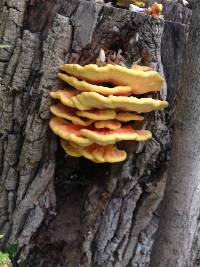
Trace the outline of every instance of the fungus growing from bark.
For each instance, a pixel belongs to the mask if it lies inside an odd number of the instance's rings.
[[[50,107],[51,112],[56,116],[62,118],[72,121],[75,125],[87,126],[92,124],[95,121],[86,119],[80,117],[76,115],[77,110],[66,106],[60,103],[55,105],[54,105]]]
[[[115,119],[116,117],[116,111],[114,110],[104,110],[106,109],[101,110],[97,109],[92,109],[94,110],[82,111],[78,111],[77,114],[78,115],[82,117],[83,117],[93,120],[98,120],[96,121],[102,120],[106,120]]]
[[[80,132],[81,134],[90,140],[91,140],[95,143],[102,144],[100,145],[110,144],[114,144],[119,141],[125,140],[140,141],[145,141],[151,138],[152,136],[151,132],[146,130],[135,130],[130,126],[122,126],[122,127],[116,130],[102,129],[89,129],[91,128],[85,129],[81,129]]]
[[[102,121],[98,121],[94,123],[95,128],[100,129],[106,128],[111,130],[115,130],[121,128],[121,123],[119,121],[111,120],[100,120]]]
[[[83,117],[96,121],[103,120],[110,120],[114,119],[118,120],[122,122],[135,121],[140,121],[144,120],[144,117],[141,115],[130,112],[126,112],[111,110],[104,110],[92,109],[94,110],[84,111],[80,111],[76,112],[77,115]]]
[[[163,8],[162,4],[157,3],[156,1],[155,3],[154,3],[149,7],[145,10],[145,14],[146,13],[150,15],[156,17],[160,17],[161,15],[161,11],[162,13]]]
[[[132,64],[131,69],[144,71],[144,72],[152,70],[151,68],[147,66],[133,65]]]
[[[158,72],[152,70],[146,71],[141,70],[143,69],[130,69],[117,65],[108,64],[102,67],[99,67],[95,64],[90,64],[83,67],[77,64],[66,64],[62,66],[61,65],[60,69],[65,72],[79,79],[87,81],[93,84],[104,83],[110,83],[117,86],[121,85],[122,86],[130,86],[135,94],[142,94],[148,92],[156,91],[160,91],[163,85],[164,81]]]
[[[50,110],[56,116],[51,118],[50,123],[50,127],[54,133],[61,138],[61,145],[67,154],[76,157],[84,157],[96,163],[102,163],[106,162],[113,163],[125,160],[127,156],[126,152],[117,148],[115,144],[121,141],[146,141],[152,137],[151,131],[145,130],[135,130],[131,124],[131,121],[144,121],[144,116],[139,114],[162,109],[168,106],[168,102],[147,97],[139,98],[131,95],[144,94],[150,92],[160,91],[163,84],[163,79],[159,74],[148,67],[135,65],[128,69],[121,66],[108,64],[102,67],[92,64],[82,67],[76,64],[64,64],[60,69],[68,74],[59,73],[58,77],[69,84],[73,89],[65,89],[50,93],[51,97],[60,101],[61,103],[51,106]],[[106,86],[105,83],[110,84]]]
[[[81,157],[82,155],[81,151],[81,147],[80,146],[78,147],[79,146],[76,147],[72,145],[71,146],[71,142],[61,139],[61,145],[66,153],[71,156],[74,157]]]
[[[165,101],[157,100],[150,98],[138,98],[131,96],[132,97],[122,96],[115,96],[111,95],[107,97],[101,95],[95,92],[85,92],[78,94],[75,96],[70,97],[62,91],[58,91],[51,95],[52,97],[60,100],[64,105],[81,110],[89,110],[97,108],[98,109],[115,109],[127,111],[133,111],[139,113],[143,113],[150,112],[154,110],[161,110],[167,107],[168,103]]]
[[[130,126],[122,126],[119,128],[114,130],[106,129],[105,127],[102,129],[98,129],[93,126],[89,126],[85,127],[84,126],[76,125],[61,118],[57,117],[52,117],[50,121],[50,127],[54,133],[60,137],[65,140],[72,141],[77,144],[81,146],[87,146],[93,143],[104,144],[102,145],[109,144],[113,144],[117,142],[117,141],[126,140],[144,141],[151,138],[151,132],[142,130],[135,130]],[[112,128],[111,122],[109,121],[110,128]]]
[[[75,125],[71,123],[69,123],[63,119],[58,117],[52,117],[49,124],[50,126],[50,127],[55,134],[66,140],[72,141],[77,144],[81,146],[87,146],[93,143],[93,141],[81,135],[80,130],[83,129],[83,126]]]
[[[116,115],[116,120],[118,120],[122,122],[135,121],[143,121],[144,119],[144,117],[140,115],[129,112],[118,112]]]
[[[110,95],[127,96],[134,94],[137,95],[147,93],[153,91],[160,91],[161,87],[159,89],[159,87],[155,85],[154,89],[149,86],[148,88],[144,83],[144,87],[137,88],[133,89],[132,86],[127,86],[129,85],[124,86],[120,85],[121,86],[109,87],[103,86],[95,84],[90,84],[89,82],[85,81],[81,81],[74,77],[61,73],[59,73],[58,76],[60,79],[66,82],[71,86],[72,86],[76,89],[83,92],[96,92],[103,95],[108,96]],[[136,70],[141,71],[140,69],[136,67],[137,68],[131,68]],[[145,73],[151,70],[145,70],[144,73]]]
[[[142,8],[145,7],[146,0],[117,0],[116,4],[121,7],[129,7],[130,4],[133,4]]]
[[[78,93],[77,91],[73,90],[69,90],[65,88],[66,89],[56,91],[54,92],[50,92],[50,96],[55,99],[60,99],[61,95],[62,95],[63,98],[70,98],[77,95]]]
[[[102,146],[97,144],[93,144],[87,147],[81,147],[75,146],[67,141],[63,140],[61,140],[61,144],[66,153],[72,156],[76,157],[80,157],[82,156],[96,163],[105,163],[105,162],[109,163],[113,163],[123,161],[126,159],[127,155],[125,151],[117,149],[117,147],[113,145],[108,145]]]
[[[86,81],[80,81],[75,77],[70,76],[62,73],[59,73],[58,76],[60,79],[68,83],[69,85],[74,87],[75,88],[80,91],[87,92],[96,92],[106,96],[113,95],[130,95],[134,93],[134,92],[130,86],[123,86],[109,87],[92,84],[91,84]]]

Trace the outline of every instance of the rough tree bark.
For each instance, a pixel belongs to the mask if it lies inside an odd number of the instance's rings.
[[[191,252],[195,236],[198,226],[200,206],[200,168],[199,164],[200,160],[200,136],[199,132],[200,128],[200,121],[199,117],[200,111],[200,83],[199,79],[200,71],[200,58],[196,55],[200,55],[200,2],[195,0],[192,19],[190,24],[189,37],[184,64],[182,81],[181,85],[182,89],[182,93],[178,102],[175,127],[171,155],[168,172],[168,178],[162,207],[161,218],[158,232],[153,249],[150,267],[159,266],[157,267],[174,266],[180,267],[189,266],[194,266],[195,262],[191,262]]]
[[[0,3],[0,42],[10,46],[0,50],[0,177],[0,233],[4,235],[2,247],[9,243],[19,242],[21,257],[28,257],[29,266],[86,266],[104,266],[147,266],[151,248],[158,221],[158,207],[162,197],[166,181],[165,168],[170,140],[164,112],[156,112],[146,117],[146,127],[152,131],[154,137],[151,141],[130,148],[130,156],[125,163],[112,165],[95,165],[83,159],[79,160],[66,157],[48,128],[50,100],[48,96],[50,91],[60,85],[56,77],[58,66],[66,62],[77,62],[84,64],[94,62],[100,48],[105,47],[115,50],[122,49],[125,57],[129,63],[139,60],[143,64],[149,65],[162,73],[160,49],[164,22],[149,16],[133,13],[126,10],[103,6],[83,1],[45,1],[5,0]],[[170,26],[165,33],[173,34]],[[172,80],[169,74],[168,81]]]

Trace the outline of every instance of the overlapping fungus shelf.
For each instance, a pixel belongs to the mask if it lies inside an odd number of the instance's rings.
[[[50,127],[54,133],[61,138],[61,145],[67,154],[74,157],[84,157],[96,163],[113,163],[123,161],[127,158],[126,152],[117,148],[116,143],[122,141],[146,141],[152,137],[151,131],[146,130],[135,130],[131,123],[133,121],[144,121],[143,113],[164,109],[168,106],[168,102],[147,97],[138,98],[137,96],[152,92],[159,92],[163,85],[163,79],[158,72],[151,70],[151,68],[144,66],[135,66],[129,69],[121,66],[108,64],[104,67],[100,67],[94,64],[87,65],[83,67],[77,64],[66,64],[60,67],[62,73],[57,74],[59,78],[68,84],[64,89],[49,93],[51,97],[58,100],[58,104],[51,106],[50,109],[53,115],[50,121]],[[70,85],[74,89],[67,89]],[[111,87],[105,85],[109,83]]]

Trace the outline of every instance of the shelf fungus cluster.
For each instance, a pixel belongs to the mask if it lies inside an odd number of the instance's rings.
[[[118,65],[107,64],[106,66],[100,67],[94,64],[87,65],[83,67],[77,64],[66,64],[60,67],[61,72],[57,76],[68,84],[64,89],[49,93],[52,98],[59,100],[57,104],[53,105],[50,109],[53,115],[50,121],[50,127],[54,133],[61,138],[61,144],[66,153],[75,157],[84,157],[96,163],[102,163],[106,162],[110,163],[119,162],[125,160],[127,156],[126,152],[117,148],[116,143],[120,141],[146,141],[152,137],[151,131],[134,129],[133,125],[133,121],[144,121],[143,114],[151,111],[163,109],[168,106],[167,102],[147,97],[140,98],[139,95],[151,92],[160,91],[163,85],[163,78],[156,72],[147,67],[135,66],[129,69]]]

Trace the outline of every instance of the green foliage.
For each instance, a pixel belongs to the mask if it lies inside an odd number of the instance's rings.
[[[4,253],[0,251],[0,267],[5,267],[9,266],[10,262],[9,255],[6,253]]]
[[[10,244],[2,253],[0,250],[0,267],[10,267],[8,266],[17,267],[27,267],[27,265],[24,261],[20,262],[17,261],[18,244]]]
[[[9,255],[0,251],[0,263],[1,263],[9,259]]]
[[[11,244],[13,245],[9,245],[6,249],[5,252],[8,253],[9,257],[11,260],[13,264],[13,267],[18,267],[17,264],[16,260],[17,252],[17,248],[18,248],[17,244]]]
[[[27,267],[27,264],[23,261],[24,262],[20,262],[18,265],[18,267]]]

